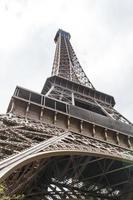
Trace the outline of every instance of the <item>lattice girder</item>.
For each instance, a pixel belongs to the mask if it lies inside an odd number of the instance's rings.
[[[70,43],[70,34],[64,31],[59,29],[59,30],[56,35],[55,40],[56,44],[56,48],[54,60],[52,72],[52,76],[56,75],[59,76],[66,78],[69,80],[76,82],[83,85],[94,89],[94,87],[90,81],[89,80],[82,68]]]
[[[44,199],[50,199],[48,198],[57,199],[64,198],[73,199],[71,198],[78,199],[80,195],[82,199],[89,199],[91,196],[103,199],[115,199],[121,195],[123,187],[131,182],[132,170],[133,163],[129,163],[133,160],[133,152],[131,151],[101,142],[87,136],[68,131],[45,123],[35,122],[32,120],[7,115],[2,117],[3,124],[1,130],[9,130],[9,132],[13,130],[21,130],[22,138],[25,139],[24,150],[26,142],[30,147],[20,153],[6,159],[0,163],[0,172],[1,180],[3,179],[8,186],[8,192],[11,194],[24,192],[26,196],[26,199],[31,197],[33,194],[33,200],[38,194]],[[47,180],[45,184],[44,190],[38,191],[38,184],[40,184],[40,179],[42,175],[42,172],[50,178],[50,182]],[[29,143],[29,138],[34,142]],[[66,159],[63,165],[62,159]],[[111,176],[115,176],[114,180],[112,180]],[[87,175],[88,170],[92,173]],[[93,174],[92,171],[95,167],[95,171]],[[52,167],[51,171],[47,172],[50,168]],[[56,176],[51,177],[54,173]],[[49,187],[49,191],[45,189]],[[32,191],[29,190],[31,186]],[[84,186],[82,185],[85,180]],[[22,136],[26,136],[26,139]],[[105,170],[103,167],[105,164]],[[122,173],[124,175],[124,181]],[[87,180],[90,180],[89,184]],[[32,139],[31,136],[31,131],[32,133]],[[41,176],[38,175],[39,172]],[[36,180],[35,177],[38,177]],[[66,191],[63,189],[66,188]],[[40,143],[38,139],[40,139]],[[90,165],[94,164],[94,166]],[[42,186],[43,182],[41,182]]]

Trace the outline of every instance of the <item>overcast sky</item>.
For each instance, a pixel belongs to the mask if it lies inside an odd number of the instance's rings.
[[[51,73],[52,66],[55,48],[55,45],[53,40],[57,30],[61,28],[71,33],[71,42],[82,66],[84,70],[96,89],[114,96],[116,101],[116,106],[117,110],[127,117],[129,120],[133,121],[133,36],[133,0],[0,0],[0,113],[5,113],[11,97],[15,89],[16,85],[19,85],[37,92],[40,92],[46,79]]]

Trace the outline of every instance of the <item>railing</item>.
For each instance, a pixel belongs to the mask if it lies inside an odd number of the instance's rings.
[[[133,126],[127,124],[117,120],[114,120],[110,118],[96,113],[88,110],[86,110],[77,106],[74,106],[66,103],[59,100],[54,99],[47,97],[44,95],[27,90],[26,89],[17,87],[14,94],[13,98],[18,98],[27,102],[32,103],[30,104],[35,104],[39,106],[49,108],[59,112],[62,112],[70,116],[72,116],[76,118],[96,124],[106,128],[111,129],[115,131],[121,132],[127,135],[133,136]]]

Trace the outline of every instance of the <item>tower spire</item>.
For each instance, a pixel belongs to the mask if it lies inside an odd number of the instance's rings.
[[[54,60],[52,72],[52,76],[54,75],[62,77],[77,83],[81,84],[90,88],[94,89],[94,87],[90,81],[87,77],[81,66],[75,53],[70,42],[70,39],[71,37],[69,33],[59,29],[58,32],[57,32],[54,40],[56,44],[56,47]]]

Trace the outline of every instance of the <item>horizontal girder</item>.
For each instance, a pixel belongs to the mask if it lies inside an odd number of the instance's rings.
[[[16,139],[21,145],[16,154],[0,162],[0,171],[1,181],[4,181],[7,186],[7,191],[10,195],[25,193],[25,199],[44,199],[78,199],[79,197],[82,199],[99,198],[104,200],[111,199],[119,199],[127,192],[122,190],[132,183],[133,154],[131,150],[126,150],[126,149],[102,142],[84,135],[75,133],[52,125],[35,121],[12,115],[7,115],[2,118],[0,133],[7,132],[10,134],[19,133]],[[12,138],[11,136],[8,146],[10,147],[10,142],[12,142]],[[24,150],[27,144],[28,149]],[[13,153],[11,149],[9,153]],[[12,145],[15,146],[14,141]],[[18,141],[24,141],[22,143]],[[3,145],[3,150],[5,151]]]

